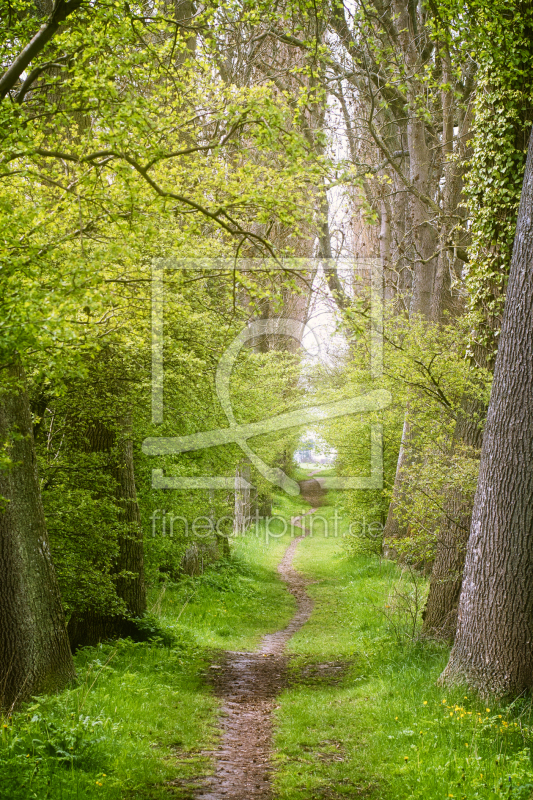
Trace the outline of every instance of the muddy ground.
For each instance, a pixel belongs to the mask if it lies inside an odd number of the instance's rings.
[[[222,701],[220,720],[222,734],[218,750],[211,754],[215,761],[215,772],[194,794],[195,800],[248,800],[253,797],[267,800],[272,797],[270,756],[272,732],[272,714],[277,696],[287,684],[287,670],[288,658],[284,650],[290,637],[304,625],[311,615],[313,602],[306,592],[308,581],[292,567],[293,558],[300,541],[306,536],[304,515],[293,520],[294,525],[302,529],[302,534],[290,543],[278,567],[278,572],[297,602],[297,611],[286,628],[263,637],[259,650],[255,653],[225,652],[209,669],[209,678],[216,694]],[[318,481],[311,478],[300,482],[302,497],[314,507],[307,514],[311,513],[323,503],[324,492]]]

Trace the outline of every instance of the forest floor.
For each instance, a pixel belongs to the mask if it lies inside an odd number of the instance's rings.
[[[232,542],[232,558],[212,565],[202,576],[155,586],[151,602],[162,636],[150,642],[119,641],[81,650],[77,655],[78,685],[54,697],[38,697],[16,715],[2,721],[0,732],[0,800],[205,800],[209,798],[275,798],[279,800],[339,800],[346,797],[374,800],[456,800],[533,799],[531,699],[521,698],[510,705],[486,703],[460,688],[445,692],[436,682],[450,652],[448,646],[421,639],[411,617],[414,602],[422,600],[426,581],[372,554],[360,552],[342,525],[334,535],[324,536],[324,524],[332,521],[338,499],[333,493],[315,514],[316,496],[307,503],[279,495],[274,510],[279,519]],[[304,518],[307,535],[286,531],[281,519]]]
[[[279,574],[297,603],[296,612],[286,627],[263,637],[258,651],[253,653],[224,651],[217,663],[211,665],[211,682],[218,697],[222,698],[221,719],[223,733],[220,745],[214,753],[216,767],[207,784],[196,796],[200,800],[246,800],[250,798],[270,798],[272,794],[271,780],[272,714],[276,697],[287,684],[287,657],[285,653],[286,642],[309,620],[313,607],[313,602],[306,591],[308,581],[291,566],[298,544],[308,535],[305,525],[305,515],[314,513],[322,503],[324,492],[317,480],[311,479],[300,481],[301,498],[313,506],[306,513],[292,518],[292,525],[302,530],[302,534],[290,542],[277,568]]]

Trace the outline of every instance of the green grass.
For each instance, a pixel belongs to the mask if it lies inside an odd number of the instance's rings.
[[[128,640],[81,650],[76,657],[79,685],[54,697],[38,698],[19,713],[2,723],[0,738],[0,800],[159,800],[191,796],[190,780],[206,774],[213,766],[201,753],[213,746],[217,736],[216,719],[218,704],[202,677],[214,648],[251,649],[264,634],[284,626],[294,612],[294,603],[275,570],[289,539],[280,521],[274,522],[267,537],[264,523],[244,538],[232,542],[233,558],[210,567],[203,576],[170,587],[162,594],[161,587],[152,591],[151,602],[160,611],[159,624],[174,643],[168,648],[158,643],[134,643]],[[287,519],[301,512],[302,504],[280,499],[274,511]]]
[[[321,798],[365,797],[377,800],[419,800],[517,798],[528,800],[533,796],[533,773],[530,750],[533,732],[530,726],[531,704],[522,700],[509,707],[483,703],[463,690],[444,691],[435,684],[448,658],[448,647],[431,642],[411,641],[406,637],[410,626],[396,615],[391,621],[385,614],[400,573],[396,566],[369,556],[349,557],[343,540],[316,535],[300,543],[294,565],[316,582],[308,588],[316,603],[311,619],[288,644],[293,655],[293,686],[282,695],[276,715],[276,787],[280,798],[299,800]],[[326,681],[306,678],[305,664],[344,661],[349,665],[341,682],[333,686]],[[320,514],[331,515],[332,509],[320,509]],[[404,591],[411,580],[403,581]]]
[[[283,534],[285,524],[275,518],[266,528],[265,521],[260,521],[256,531],[254,525],[247,535],[231,541],[232,559],[228,562],[222,561],[211,566],[205,574],[192,578],[185,578],[165,591],[160,600],[162,622],[171,627],[179,617],[179,625],[191,631],[202,646],[231,650],[251,650],[256,646],[262,636],[285,626],[294,614],[295,603],[278,576],[276,568],[290,540],[290,519],[308,509],[309,505],[287,497],[277,497],[273,507],[273,514],[288,521],[287,532]],[[302,532],[296,527],[296,536]]]
[[[148,643],[136,644],[128,640],[80,651],[76,658],[79,686],[54,697],[39,698],[3,724],[0,748],[0,797],[5,800],[97,798],[142,798],[156,800],[169,797],[168,781],[183,779],[205,771],[207,764],[198,751],[213,741],[215,701],[203,684],[200,675],[205,665],[205,656],[185,631],[170,648]]]
[[[280,800],[309,800],[358,797],[380,800],[496,799],[533,800],[531,703],[521,699],[510,707],[483,703],[463,690],[443,691],[435,683],[449,655],[447,646],[409,639],[410,628],[393,596],[401,580],[402,594],[412,594],[414,583],[393,564],[368,555],[349,555],[354,541],[344,537],[342,523],[334,537],[333,508],[325,506],[316,513],[330,521],[328,538],[319,522],[297,548],[295,566],[315,581],[307,589],[316,600],[311,620],[288,642],[290,687],[280,696],[275,714],[275,787]],[[281,518],[233,542],[231,560],[212,565],[203,576],[153,590],[151,598],[169,646],[159,641],[135,644],[128,640],[80,651],[76,657],[79,680],[77,686],[54,697],[38,698],[3,724],[0,736],[0,800],[157,800],[192,797],[194,781],[213,769],[203,752],[217,743],[217,702],[202,677],[215,649],[252,649],[263,634],[283,627],[294,612],[294,602],[277,575],[276,567],[292,535],[282,522],[306,511],[306,503],[285,497],[277,499],[273,512]],[[312,665],[340,662],[342,670],[335,683]]]
[[[292,474],[296,480],[303,480],[308,479],[311,477],[320,477],[335,476],[337,473],[335,467],[329,467],[318,464],[310,464],[306,465],[299,465],[295,467]]]

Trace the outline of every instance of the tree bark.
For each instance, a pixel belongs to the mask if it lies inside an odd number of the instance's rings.
[[[235,487],[234,497],[233,536],[244,536],[252,515],[252,494],[250,488],[241,488]],[[249,461],[246,457],[236,468],[235,475],[236,480],[243,479],[249,483],[251,479],[251,466]]]
[[[423,634],[435,638],[453,641],[457,625],[457,615],[462,583],[466,550],[471,524],[473,497],[459,489],[452,489],[445,498],[434,563],[432,569],[429,594],[423,616]],[[441,227],[439,256],[436,276],[434,318],[444,310],[450,311],[453,316],[459,312],[458,299],[454,303],[449,288],[450,272],[454,266],[452,253],[446,247],[451,231],[451,219],[460,212],[459,203],[463,186],[463,167],[466,150],[465,140],[469,130],[471,113],[469,109],[463,116],[458,146],[462,156],[460,169],[451,159],[453,132],[453,94],[448,88],[442,92],[443,120],[443,146],[445,186],[443,192],[443,209],[447,215]],[[482,442],[482,432],[481,419],[486,416],[486,406],[473,397],[465,396],[454,432],[451,453],[459,446],[466,449],[473,458],[478,458]],[[443,80],[446,86],[450,80],[450,63],[445,57],[443,67]],[[478,346],[476,354],[485,366],[489,366],[487,352]]]
[[[533,314],[533,135],[530,141],[518,218],[504,315],[481,456],[480,473],[474,506],[459,608],[456,640],[448,664],[441,677],[441,682],[448,684],[466,682],[484,695],[493,694],[500,696],[519,693],[533,687]]]
[[[439,295],[439,306],[434,295],[437,261],[437,240],[436,231],[425,203],[411,191],[408,195],[408,223],[410,228],[409,241],[413,266],[413,282],[409,313],[412,318],[419,316],[429,320],[435,315],[440,316],[440,305],[444,298]],[[420,90],[418,83],[412,80],[409,84],[408,94],[409,104],[406,134],[409,157],[409,179],[416,192],[425,195],[429,194],[434,171],[430,152],[426,139],[426,126],[416,113],[417,103]],[[394,547],[389,541],[408,536],[408,525],[397,519],[396,510],[401,501],[402,494],[405,490],[403,470],[411,457],[410,450],[411,428],[408,409],[405,416],[401,443],[391,501],[384,530],[385,553],[390,557],[394,555]],[[398,36],[407,67],[413,72],[419,62],[419,54],[415,45],[407,4],[396,2]]]
[[[146,610],[146,590],[144,570],[144,549],[142,528],[135,483],[133,455],[133,446],[130,436],[130,426],[128,420],[123,423],[119,442],[114,430],[107,424],[97,421],[90,426],[87,433],[88,451],[107,453],[109,457],[109,469],[116,485],[116,502],[120,509],[118,519],[121,531],[118,539],[119,553],[115,567],[117,595],[124,601],[127,615],[104,615],[88,610],[72,616],[67,625],[72,649],[85,645],[93,645],[105,639],[123,635],[135,635],[134,627],[128,618],[142,617]]]
[[[134,617],[141,617],[146,612],[146,587],[145,582],[143,533],[135,483],[133,452],[130,424],[123,425],[122,437],[118,444],[116,472],[117,488],[117,498],[120,508],[119,521],[122,531],[119,537],[119,556],[117,566],[119,576],[117,580],[117,594],[125,602],[129,614]],[[124,571],[134,574],[128,577],[122,577],[120,573]]]
[[[68,641],[58,585],[49,547],[38,477],[30,410],[22,365],[17,361],[10,369],[1,391],[0,402],[0,440],[7,445],[7,454],[11,462],[0,469],[0,703],[4,709],[10,709],[33,695],[62,689],[76,676]]]
[[[74,11],[80,7],[82,0],[56,0],[48,19],[14,60],[0,79],[0,99],[4,98],[16,85],[23,73],[35,57],[41,53],[48,43],[59,31],[61,23]]]
[[[407,535],[407,525],[398,520],[396,514],[397,507],[401,503],[403,494],[406,489],[403,471],[407,463],[407,450],[410,437],[410,427],[408,413],[406,413],[404,420],[401,442],[391,500],[384,529],[384,556],[392,559],[396,557],[396,553],[393,541]]]
[[[472,514],[472,495],[467,495],[459,489],[454,489],[447,494],[444,504],[435,558],[432,569],[429,593],[423,616],[423,624],[422,631],[425,636],[444,640],[453,641],[457,626],[457,616],[465,561],[466,549],[470,530]],[[480,407],[480,403],[466,397],[454,433],[454,450],[457,445],[468,448],[473,458],[476,458],[482,443],[482,429],[479,421],[486,409]]]
[[[410,233],[413,265],[413,285],[410,314],[419,314],[429,320],[434,309],[434,287],[437,259],[437,235],[432,213],[424,201],[416,193],[427,196],[431,193],[432,183],[440,177],[435,172],[435,164],[427,140],[426,124],[418,113],[418,105],[423,86],[419,81],[412,78],[408,86],[408,116],[406,128],[407,147],[409,154],[409,179],[414,191],[408,193]],[[407,2],[394,2],[394,8],[397,18],[398,41],[402,50],[407,69],[413,74],[420,65],[421,58],[416,43],[417,36]]]

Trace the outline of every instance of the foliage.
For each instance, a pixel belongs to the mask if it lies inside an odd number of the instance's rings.
[[[418,637],[423,612],[427,598],[427,582],[418,571],[409,566],[403,566],[397,579],[392,585],[385,604],[380,610],[386,618],[397,640],[401,642],[407,640],[413,641]]]
[[[147,575],[150,585],[166,579],[177,581],[182,573],[182,559],[188,548],[195,544],[203,548],[206,563],[219,555],[215,539],[194,531],[194,519],[233,517],[235,496],[229,491],[170,492],[152,489],[152,469],[162,468],[166,475],[234,476],[244,454],[235,445],[149,459],[140,452],[141,441],[149,435],[182,435],[226,426],[215,390],[216,368],[223,352],[246,324],[247,314],[226,317],[232,290],[232,273],[225,271],[169,270],[168,292],[174,300],[166,316],[165,361],[165,422],[156,426],[150,422],[150,355],[144,298],[137,293],[137,329],[130,332],[125,323],[119,340],[102,347],[97,358],[86,360],[82,377],[70,376],[61,387],[48,380],[43,382],[36,371],[32,376],[32,400],[36,422],[36,439],[49,533],[66,613],[90,611],[116,613],[123,608],[115,593],[117,538],[124,525],[118,518],[116,480],[109,468],[119,455],[116,448],[124,436],[123,419],[131,418],[137,489],[144,532]],[[297,407],[302,394],[297,385],[299,357],[291,352],[258,353],[244,348],[231,375],[231,399],[237,419],[243,422],[260,420]],[[255,451],[269,464],[281,460],[297,439],[293,430],[265,435],[254,442]],[[116,436],[116,445],[110,453],[88,452],[87,434],[95,423],[103,424]],[[253,471],[252,482],[261,488],[263,479]],[[262,290],[277,298],[267,283]]]
[[[143,641],[154,642],[166,647],[176,649],[178,646],[187,649],[194,641],[194,637],[185,635],[189,632],[180,631],[181,635],[177,635],[174,631],[162,625],[158,617],[152,613],[146,613],[143,617],[131,619],[137,630],[137,634],[136,641]]]
[[[102,502],[102,483],[108,490],[108,482],[102,480],[100,473],[92,473],[90,488],[74,488],[71,474],[68,483],[62,483],[60,475],[56,474],[54,485],[43,493],[45,510],[52,552],[60,586],[65,611],[68,616],[75,610],[83,612],[88,609],[102,613],[118,613],[124,610],[123,603],[116,597],[113,568],[117,553],[117,540],[119,528],[117,509],[111,494]]]
[[[471,241],[466,276],[472,323],[475,327],[477,340],[486,347],[489,362],[493,359],[501,319],[523,178],[528,140],[533,118],[531,87],[533,75],[533,51],[532,47],[533,13],[530,4],[498,2],[488,5],[480,0],[458,4],[453,1],[441,4],[442,19],[451,20],[455,38],[459,38],[465,58],[473,58],[477,65],[476,91],[472,113],[471,150],[465,188],[469,214],[471,218]]]
[[[453,436],[464,396],[476,399],[478,408],[485,408],[488,402],[492,377],[489,370],[469,360],[470,331],[468,319],[461,318],[446,325],[436,326],[417,320],[395,320],[388,330],[384,371],[391,382],[390,387],[394,397],[403,396],[411,431],[405,446],[406,457],[401,471],[409,490],[399,496],[395,513],[408,529],[408,539],[398,544],[399,552],[412,563],[432,562],[443,516],[443,500],[457,488],[472,498],[476,488],[479,463],[472,451],[459,442],[452,448]],[[485,419],[479,418],[476,423],[482,428]]]
[[[0,104],[0,243],[0,366],[19,353],[29,378],[45,509],[66,612],[118,612],[124,606],[115,594],[117,541],[125,526],[120,524],[110,463],[116,453],[88,453],[87,429],[102,422],[120,438],[130,426],[137,464],[137,484],[146,536],[151,537],[150,515],[156,508],[190,520],[214,510],[210,496],[174,497],[169,505],[167,493],[151,492],[151,469],[138,458],[141,440],[155,431],[149,424],[151,267],[154,258],[233,256],[246,244],[248,256],[273,252],[259,231],[305,221],[310,216],[309,188],[327,168],[310,151],[295,124],[290,102],[269,83],[240,85],[225,78],[218,59],[216,17],[208,7],[196,17],[192,37],[157,3],[149,9],[96,2],[76,8],[32,63],[27,83],[18,82]],[[225,424],[213,392],[217,359],[254,312],[257,297],[275,298],[281,283],[273,279],[206,269],[201,275],[180,270],[166,284],[173,297],[166,319],[167,407],[175,416],[165,430],[173,435]],[[42,21],[40,8],[8,2],[0,27],[0,62],[5,66]],[[180,475],[232,475],[242,456],[236,448],[166,460]],[[152,542],[146,554],[150,581],[161,571],[176,577],[191,537],[176,526],[176,540]],[[275,391],[288,386],[290,364],[266,357],[255,368],[271,375],[273,391],[256,398],[255,412],[261,412],[263,399],[273,412]],[[286,436],[261,444],[275,458],[289,446]],[[228,492],[214,501],[218,517],[232,510]]]
[[[478,462],[470,450],[458,443],[452,451],[451,444],[464,395],[477,399],[480,408],[487,405],[492,377],[487,369],[476,365],[469,359],[470,329],[466,317],[442,326],[396,313],[387,313],[384,337],[383,374],[379,380],[371,380],[369,365],[370,344],[367,330],[359,328],[359,336],[342,359],[327,370],[321,371],[318,396],[322,399],[333,394],[338,399],[364,393],[371,388],[385,388],[391,393],[392,403],[384,410],[359,417],[353,415],[322,425],[323,436],[338,452],[336,463],[339,474],[345,476],[369,475],[370,465],[370,424],[382,425],[383,435],[384,492],[375,489],[343,492],[338,504],[352,520],[352,536],[348,539],[351,552],[381,553],[383,528],[395,475],[406,410],[411,434],[404,439],[405,456],[402,473],[410,490],[397,497],[396,516],[407,526],[409,537],[396,543],[404,559],[414,564],[432,561],[442,518],[443,500],[449,492],[458,489],[473,496],[477,482]]]
[[[3,779],[0,794],[4,799],[102,797],[119,798],[130,792],[142,792],[144,796],[163,797],[167,789],[164,782],[175,778],[177,774],[184,778],[204,766],[196,755],[177,766],[175,757],[177,749],[188,751],[200,742],[208,744],[212,736],[210,725],[214,702],[200,685],[196,674],[204,662],[204,656],[193,640],[183,638],[171,649],[162,649],[156,644],[135,644],[129,640],[79,651],[76,660],[79,686],[54,697],[36,698],[23,710],[4,721],[0,745],[0,761]]]
[[[265,521],[260,521],[256,527],[254,523],[245,537],[233,538],[231,544],[232,558],[228,561],[220,561],[210,565],[203,575],[180,579],[178,583],[168,583],[160,604],[162,617],[168,625],[177,617],[181,625],[190,630],[199,642],[208,647],[221,647],[225,649],[251,649],[257,644],[259,631],[270,632],[287,623],[293,613],[294,601],[281,584],[275,568],[289,542],[289,532],[284,533],[280,523],[269,524],[267,533]],[[301,505],[290,498],[283,498],[278,495],[272,513],[287,519],[301,513]]]

